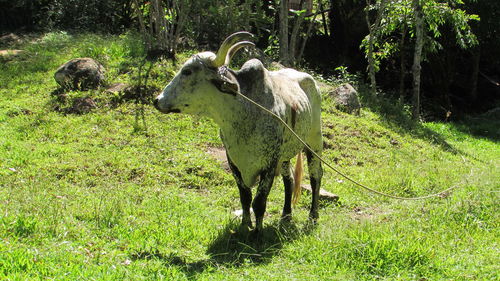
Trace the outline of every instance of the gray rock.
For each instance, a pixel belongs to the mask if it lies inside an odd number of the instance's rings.
[[[74,90],[78,89],[82,90],[95,89],[104,83],[104,67],[98,62],[91,58],[77,58],[71,60],[59,67],[54,76],[55,80],[61,87]]]
[[[336,88],[328,93],[334,100],[336,104],[338,109],[347,113],[359,115],[361,106],[357,92],[350,84],[346,83]]]
[[[106,92],[111,93],[121,93],[126,91],[130,89],[131,86],[127,84],[123,83],[116,83],[114,84],[113,84],[106,89]]]
[[[339,200],[339,196],[335,194],[331,193],[327,191],[322,188],[320,188],[320,192],[319,196],[320,200],[325,200],[334,202],[338,202]],[[312,194],[312,189],[310,185],[306,184],[302,184],[301,186],[303,190],[305,190],[307,193]]]

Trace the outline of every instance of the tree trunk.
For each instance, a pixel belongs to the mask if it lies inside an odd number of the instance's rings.
[[[172,24],[170,28],[171,30],[175,30],[172,34],[170,39],[171,41],[171,48],[170,53],[175,54],[177,50],[177,45],[179,41],[181,34],[183,31],[189,15],[192,6],[183,1],[175,1],[174,4],[177,16],[176,25],[174,29],[174,24]]]
[[[174,57],[179,39],[185,27],[189,13],[192,7],[189,3],[189,1],[173,1],[151,0],[149,6],[149,16],[148,21],[145,21],[138,0],[133,0],[135,11],[137,15],[141,32],[146,43],[147,51],[155,51],[156,54],[163,55],[167,55],[174,59]],[[173,19],[171,21],[167,21],[167,16]]]
[[[303,56],[307,41],[307,40],[311,34],[312,28],[316,18],[320,11],[317,11],[313,16],[310,22],[309,23],[306,34],[302,41],[300,50],[299,51],[297,58],[297,61],[301,62]]]
[[[292,67],[293,66],[294,66],[296,62],[296,56],[298,52],[298,44],[300,27],[302,23],[305,16],[305,13],[301,13],[300,15],[294,17],[295,19],[290,39],[289,50],[289,61]],[[301,0],[299,4],[299,11],[302,11],[305,0]]]
[[[146,29],[144,21],[144,18],[138,2],[137,0],[134,0],[134,9],[138,19],[139,23],[140,31],[143,37],[143,39],[146,45],[146,49],[148,50],[151,49],[151,39],[148,35]]]
[[[423,21],[422,8],[420,0],[413,0],[413,7],[415,19],[415,32],[416,40],[415,45],[413,67],[412,66],[413,76],[413,88],[412,107],[413,105],[412,113],[412,117],[414,120],[418,120],[420,116],[420,84],[421,66],[423,42]]]
[[[373,96],[377,95],[376,94],[376,82],[375,67],[375,63],[373,55],[373,38],[374,34],[372,26],[369,19],[368,11],[367,10],[365,16],[369,32],[368,49],[368,55],[367,53],[369,75],[370,85],[370,94]],[[367,6],[370,6],[369,1],[367,1]]]
[[[406,59],[405,53],[403,49],[404,47],[407,29],[406,23],[405,25],[404,23],[402,34],[401,32],[400,49],[400,73],[399,86],[399,90],[400,98],[401,102],[404,102],[405,98],[405,89]]]
[[[165,40],[163,36],[162,35],[161,14],[160,13],[162,9],[162,5],[160,0],[152,0],[151,3],[150,8],[152,8],[153,19],[155,36],[158,46],[156,46],[160,49],[164,49],[165,44]]]
[[[326,36],[328,37],[329,35],[328,27],[326,19],[325,12],[323,7],[323,3],[321,2],[324,0],[319,0],[318,3],[319,6],[318,7],[321,12],[322,19],[324,31]],[[309,32],[308,33],[309,35]]]
[[[286,66],[290,66],[289,56],[288,33],[288,14],[289,0],[280,0],[280,13],[279,36],[279,42],[280,46],[279,53],[281,63]]]
[[[385,7],[386,0],[381,0],[377,13],[377,15],[374,23],[372,26],[369,16],[369,11],[368,9],[371,4],[370,0],[366,0],[367,5],[367,9],[365,15],[366,22],[368,26],[369,33],[368,48],[368,54],[367,54],[369,66],[369,74],[371,94],[376,96],[376,69],[374,53],[374,37],[376,37],[379,30],[380,24]]]

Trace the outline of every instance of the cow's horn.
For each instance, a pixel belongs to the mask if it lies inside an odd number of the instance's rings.
[[[240,31],[242,32],[238,32],[234,33],[225,39],[224,41],[217,52],[216,58],[214,59],[213,64],[214,67],[219,67],[225,64],[230,50],[237,42],[248,40],[254,37],[253,36],[250,32]],[[246,41],[249,43],[251,42]],[[243,47],[242,45],[240,48]]]
[[[229,51],[226,56],[225,60],[224,65],[229,65],[232,58],[238,50],[244,47],[251,47],[255,46],[255,44],[249,41],[243,41],[238,43],[237,43],[230,48]]]

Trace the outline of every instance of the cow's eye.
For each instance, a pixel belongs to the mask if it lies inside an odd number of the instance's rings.
[[[182,75],[187,76],[191,75],[192,74],[192,70],[188,69],[183,69],[181,72]]]

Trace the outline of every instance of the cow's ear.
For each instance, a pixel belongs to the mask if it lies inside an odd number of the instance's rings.
[[[215,85],[221,92],[226,93],[233,95],[237,95],[239,92],[239,85],[237,81],[234,76],[230,75],[226,75],[220,74],[218,77],[211,80],[211,83]]]

